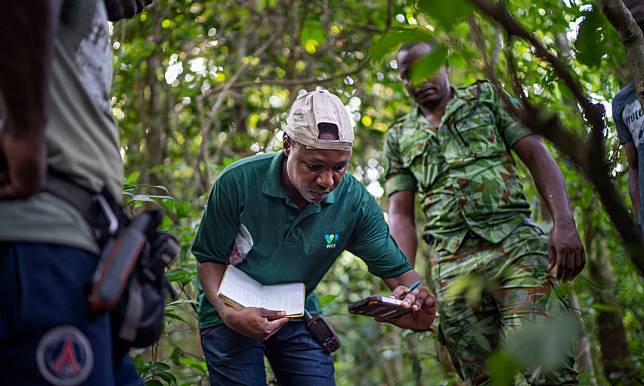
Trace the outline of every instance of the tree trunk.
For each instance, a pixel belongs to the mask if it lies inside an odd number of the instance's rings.
[[[589,374],[589,386],[597,386],[596,373],[591,352],[591,345],[590,338],[587,334],[586,327],[582,318],[580,315],[579,319],[582,331],[582,338],[577,342],[576,353],[577,367],[580,372]],[[580,305],[576,294],[573,290],[569,298],[571,302],[573,309],[580,310]]]
[[[162,185],[158,171],[154,168],[162,164],[163,158],[163,151],[161,121],[161,100],[160,96],[161,90],[157,76],[157,72],[160,66],[160,61],[158,57],[158,53],[154,51],[147,60],[147,67],[146,82],[150,92],[147,112],[148,124],[145,129],[147,161],[147,182],[152,185]],[[150,37],[151,41],[156,38]]]
[[[594,284],[591,289],[595,302],[603,306],[597,318],[598,335],[601,351],[604,375],[611,385],[624,385],[633,375],[634,367],[630,359],[625,329],[623,323],[623,311],[614,293],[615,282],[607,252],[605,240],[600,239],[593,243],[592,236],[586,235],[589,246],[595,244],[596,248],[590,248],[591,252],[588,257],[588,261],[590,277]]]

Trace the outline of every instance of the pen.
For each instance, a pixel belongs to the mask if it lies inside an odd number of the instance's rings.
[[[419,280],[415,282],[412,285],[400,295],[399,299],[401,300],[405,298],[406,296],[407,295],[413,291],[421,285],[421,281]]]

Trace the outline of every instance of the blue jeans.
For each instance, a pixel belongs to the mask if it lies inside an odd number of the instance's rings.
[[[108,314],[89,316],[86,287],[95,269],[98,260],[97,256],[77,248],[43,243],[8,242],[0,244],[0,384],[28,386],[60,385],[75,386],[81,385],[94,386],[144,386],[131,361],[126,356],[114,357],[112,350],[111,322]]]
[[[264,363],[264,354],[268,360],[280,386],[335,386],[334,378],[333,357],[328,353],[312,338],[301,319],[294,319],[285,324],[277,333],[264,342],[244,336],[222,324],[202,331],[201,340],[210,376],[211,386],[231,386],[235,385],[254,386],[266,386],[266,377]]]

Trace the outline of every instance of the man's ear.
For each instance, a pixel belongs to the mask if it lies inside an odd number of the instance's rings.
[[[291,141],[289,136],[285,133],[283,135],[283,146],[284,152],[287,158],[290,154],[291,150]]]

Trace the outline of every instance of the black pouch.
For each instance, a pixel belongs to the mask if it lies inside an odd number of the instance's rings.
[[[179,252],[179,244],[176,238],[168,233],[155,231],[162,218],[161,210],[150,210],[135,217],[112,238],[103,249],[99,263],[93,279],[90,294],[90,310],[93,312],[110,311],[112,319],[113,341],[115,354],[125,353],[130,347],[146,347],[158,340],[162,331],[165,294],[170,287],[165,277],[164,270],[175,259]]]

